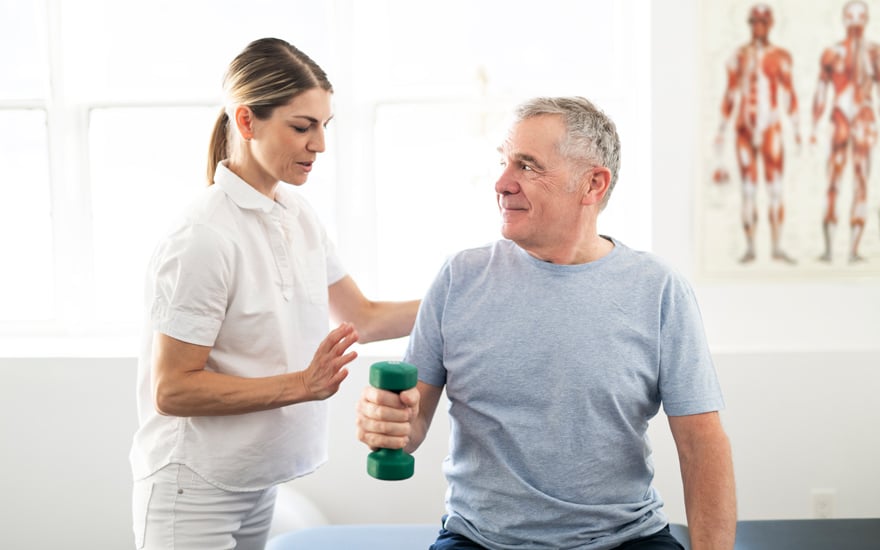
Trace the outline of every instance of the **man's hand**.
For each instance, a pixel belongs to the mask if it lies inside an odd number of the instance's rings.
[[[370,386],[365,388],[356,408],[357,413],[356,422],[358,439],[374,450],[379,448],[400,449],[408,446],[413,430],[413,421],[418,417],[420,398],[420,392],[415,387],[398,393],[378,389]]]

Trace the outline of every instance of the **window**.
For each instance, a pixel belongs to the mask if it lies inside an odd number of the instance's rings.
[[[0,109],[0,128],[8,129],[0,135],[0,163],[4,168],[4,200],[0,202],[0,217],[3,221],[4,265],[0,287],[0,301],[4,304],[0,311],[0,321],[35,321],[51,319],[55,301],[51,202],[47,156],[46,111],[40,108],[26,109]]]
[[[0,75],[0,123],[7,131],[0,139],[0,155],[7,181],[0,214],[4,267],[0,274],[0,353],[9,353],[11,338],[52,337],[122,339],[112,352],[89,350],[85,353],[135,353],[141,322],[143,269],[162,230],[203,185],[209,133],[221,106],[220,83],[226,65],[250,39],[274,35],[296,44],[326,69],[336,90],[328,147],[302,191],[319,211],[350,272],[371,298],[400,299],[420,296],[446,257],[457,250],[498,238],[493,188],[499,145],[511,107],[528,96],[575,94],[591,97],[616,120],[624,145],[624,169],[600,228],[639,248],[650,247],[649,80],[648,0],[606,1],[550,0],[539,5],[523,0],[472,3],[458,0],[429,4],[401,0],[333,1],[206,0],[137,2],[0,0],[0,46],[17,54]]]

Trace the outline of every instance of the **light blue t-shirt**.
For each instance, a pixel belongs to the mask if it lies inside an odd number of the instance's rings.
[[[598,261],[577,265],[558,265],[540,261],[506,240],[456,254],[445,263],[421,305],[404,361],[417,365],[421,382],[446,387],[451,427],[450,452],[443,465],[448,482],[446,528],[493,550],[581,549],[602,550],[660,530],[667,522],[658,493],[652,488],[653,466],[646,429],[662,403],[669,416],[697,414],[722,409],[723,402],[695,297],[688,283],[653,254],[635,251],[612,239],[614,249]]]

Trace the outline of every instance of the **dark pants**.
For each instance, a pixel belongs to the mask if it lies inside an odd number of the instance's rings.
[[[615,550],[684,550],[683,546],[670,534],[669,527],[667,526],[655,534],[629,541],[615,548]],[[429,550],[486,550],[485,548],[461,535],[446,530],[441,528],[437,540],[430,546]]]

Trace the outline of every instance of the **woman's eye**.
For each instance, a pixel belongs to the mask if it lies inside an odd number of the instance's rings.
[[[304,127],[292,126],[293,129],[299,133],[306,133],[309,129],[308,127]]]

